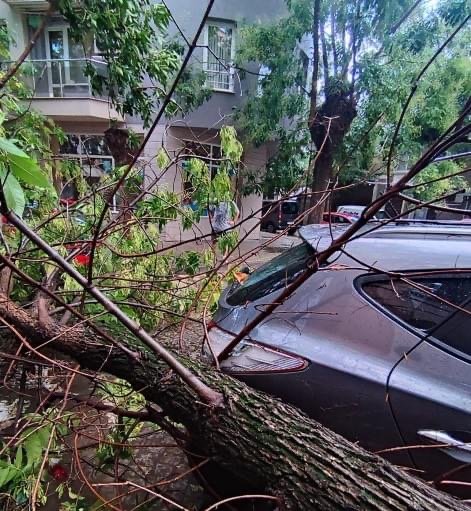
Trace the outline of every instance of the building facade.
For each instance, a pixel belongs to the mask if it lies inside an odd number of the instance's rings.
[[[191,61],[192,69],[204,71],[207,86],[212,92],[210,99],[188,115],[163,120],[153,132],[144,152],[146,185],[157,182],[155,186],[168,188],[184,196],[185,183],[181,166],[177,164],[162,173],[156,162],[156,155],[163,146],[170,156],[185,152],[204,159],[211,172],[217,167],[220,156],[219,130],[223,125],[232,124],[234,113],[257,87],[259,67],[251,63],[243,77],[233,66],[237,50],[239,29],[245,24],[269,23],[284,13],[284,0],[216,0]],[[31,106],[49,117],[67,133],[69,139],[58,149],[65,159],[74,159],[79,162],[86,176],[96,179],[114,167],[114,161],[104,142],[104,133],[111,125],[131,128],[135,132],[144,136],[146,132],[139,118],[122,118],[106,98],[93,93],[89,80],[84,73],[86,62],[91,60],[95,68],[106,70],[106,64],[90,40],[90,48],[85,49],[70,38],[67,23],[60,15],[54,15],[50,19],[43,34],[34,47],[26,63],[29,67],[26,80],[35,94]],[[10,51],[13,60],[25,49],[26,43],[41,21],[41,15],[48,7],[48,2],[41,0],[0,0],[0,20],[7,25],[12,40]],[[193,39],[207,4],[206,0],[168,0],[167,4],[173,15],[169,36],[182,39],[181,32],[189,40]],[[255,194],[244,196],[241,192],[241,182],[234,176],[234,196],[241,212],[241,219],[252,217],[262,207],[262,197]],[[242,166],[262,174],[269,158],[270,146],[252,147],[248,146],[244,148]],[[192,238],[195,232],[184,232],[178,221],[167,226],[165,234],[168,240]],[[253,239],[259,236],[257,220],[253,218],[241,226],[241,234]],[[209,218],[203,217],[196,229],[201,235],[210,232]]]

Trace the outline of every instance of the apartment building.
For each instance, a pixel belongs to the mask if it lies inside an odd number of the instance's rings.
[[[104,132],[110,125],[111,118],[124,125],[124,120],[111,105],[106,97],[99,97],[93,94],[89,80],[84,73],[85,66],[90,56],[86,57],[83,48],[70,39],[67,25],[61,15],[53,15],[50,20],[42,36],[37,42],[24,65],[28,70],[24,78],[34,94],[30,107],[49,117],[67,133],[69,139],[58,149],[65,157],[79,162],[86,177],[93,181],[114,167],[114,161],[104,142]],[[6,24],[11,37],[10,50],[11,58],[15,59],[23,50],[29,38],[41,22],[41,15],[48,7],[48,1],[1,0],[0,5],[0,19]],[[97,60],[95,65],[106,66],[104,62]]]
[[[146,165],[145,183],[150,184],[161,175],[157,186],[171,189],[183,195],[185,185],[181,165],[175,165],[162,175],[155,157],[162,145],[172,155],[182,152],[203,158],[212,172],[217,168],[220,151],[219,128],[226,124],[231,124],[235,110],[241,106],[247,97],[247,93],[257,89],[259,67],[252,64],[242,78],[233,65],[238,43],[238,29],[245,24],[267,23],[282,15],[284,8],[284,0],[216,0],[191,63],[193,68],[203,70],[206,76],[206,84],[212,91],[211,99],[187,116],[163,120],[153,133],[143,155]],[[30,67],[27,80],[34,93],[32,107],[54,120],[68,135],[68,141],[59,148],[64,157],[78,160],[86,176],[95,180],[113,168],[114,161],[104,141],[104,133],[111,124],[130,128],[139,134],[146,134],[142,122],[135,118],[123,119],[105,97],[99,97],[93,93],[89,79],[83,74],[87,59],[92,60],[95,67],[106,72],[106,63],[100,58],[92,39],[87,52],[70,38],[66,21],[59,14],[51,17],[42,36],[31,52],[28,63]],[[48,8],[48,2],[43,0],[0,0],[0,20],[6,24],[13,39],[10,50],[13,59],[21,53],[30,35],[34,32],[41,20],[41,14]],[[170,36],[177,37],[181,30],[189,40],[193,38],[207,5],[206,0],[167,0],[175,21],[170,28]],[[245,196],[241,193],[242,184],[236,175],[234,179],[234,193],[240,209],[242,219],[248,218],[261,209],[262,197],[256,194]],[[263,173],[271,148],[267,146],[244,148],[242,166]],[[184,239],[194,236],[194,232],[184,232],[179,222],[174,222],[166,228],[166,239]],[[243,224],[241,234],[253,239],[259,236],[256,218]],[[210,230],[209,218],[203,217],[195,230],[206,235]]]

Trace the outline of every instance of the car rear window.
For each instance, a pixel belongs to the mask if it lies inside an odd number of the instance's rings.
[[[435,338],[449,346],[471,356],[471,338],[468,333],[471,328],[471,274],[456,274],[422,278],[416,278],[404,280],[396,279],[386,279],[375,281],[366,281],[362,287],[363,291],[375,301],[403,321],[414,328],[430,334]]]
[[[296,202],[283,202],[282,205],[282,213],[284,214],[297,215],[299,210],[298,203]]]
[[[314,253],[313,249],[308,243],[304,242],[286,251],[255,270],[242,284],[233,286],[225,299],[229,305],[235,306],[242,305],[248,302],[257,300],[277,290],[281,289],[293,281],[300,272],[305,269],[307,264]]]

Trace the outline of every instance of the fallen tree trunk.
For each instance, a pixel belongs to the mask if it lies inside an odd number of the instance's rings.
[[[170,419],[184,425],[201,454],[212,458],[218,464],[237,476],[245,479],[260,490],[278,496],[287,510],[422,510],[449,511],[470,510],[466,505],[439,491],[323,427],[293,407],[252,389],[237,381],[205,367],[193,360],[182,361],[207,384],[224,395],[224,406],[215,408],[201,402],[193,391],[160,360],[146,348],[131,341],[130,348],[141,356],[133,356],[111,345],[89,329],[79,327],[66,329],[56,324],[41,324],[27,313],[0,295],[0,316],[33,346],[38,346],[44,343],[61,353],[73,357],[85,368],[104,371],[126,380],[150,401],[159,405]],[[6,335],[5,330],[0,338],[0,351],[4,351]]]

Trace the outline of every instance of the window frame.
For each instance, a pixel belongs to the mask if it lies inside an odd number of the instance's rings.
[[[310,80],[312,65],[311,59],[305,49],[298,43],[297,49],[298,57],[302,66],[303,72],[302,76],[304,83],[298,84],[297,89],[298,93],[307,97],[309,96]]]
[[[384,274],[380,275],[363,274],[358,276],[354,280],[353,285],[358,294],[370,304],[373,308],[389,318],[393,323],[398,325],[411,333],[417,337],[419,342],[426,342],[453,356],[471,364],[471,355],[457,349],[434,336],[435,331],[449,321],[460,311],[456,309],[453,311],[441,322],[428,331],[421,330],[397,316],[390,310],[367,293],[363,288],[364,285],[371,282],[378,282],[392,280],[390,276]],[[415,270],[401,273],[407,277],[409,272],[411,278],[432,278],[435,276],[445,277],[458,275],[450,268],[427,270]],[[463,269],[460,275],[471,277],[471,269]],[[471,297],[464,302],[467,304],[471,303]]]
[[[213,169],[218,169],[222,161],[215,160],[218,162],[214,164],[214,148],[218,148],[220,155],[221,153],[221,144],[190,139],[181,139],[181,141],[184,145],[183,150],[187,149],[187,144],[193,144],[201,146],[209,146],[211,156],[209,157],[194,155],[188,155],[185,153],[183,153],[184,157],[194,158],[198,158],[204,161],[208,167],[208,168],[211,173]]]
[[[66,137],[78,137],[79,141],[77,153],[68,153],[62,152],[60,147],[58,155],[61,159],[68,160],[77,160],[82,170],[86,169],[88,165],[87,160],[108,160],[111,164],[110,172],[112,173],[115,168],[115,160],[111,153],[102,155],[84,152],[84,141],[90,137],[100,137],[104,139],[104,135],[99,133],[85,133],[81,132],[77,133],[67,132]],[[115,194],[113,197],[111,212],[118,213],[117,198]]]
[[[235,57],[235,40],[236,24],[234,21],[226,20],[208,20],[205,25],[203,33],[203,60],[202,64],[203,70],[206,76],[206,86],[216,92],[220,92],[232,94],[234,93],[234,77],[235,71],[233,64]],[[225,64],[230,68],[227,72],[229,79],[229,87],[225,88],[215,87],[208,84],[208,77],[209,73],[214,73],[208,69],[209,57],[209,27],[223,27],[232,29],[231,46],[231,62]]]

